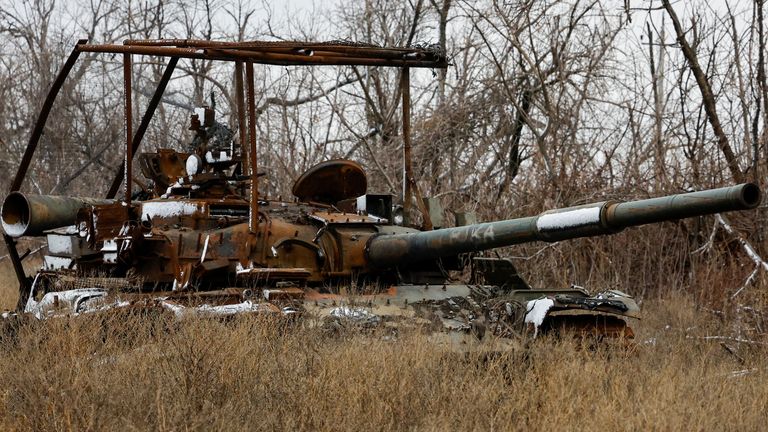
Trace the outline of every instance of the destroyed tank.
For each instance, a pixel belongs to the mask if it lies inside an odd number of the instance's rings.
[[[4,236],[20,282],[19,310],[38,318],[99,312],[119,308],[156,309],[182,316],[191,313],[217,315],[264,313],[308,319],[325,324],[351,323],[362,327],[396,326],[405,321],[451,340],[484,340],[492,335],[507,338],[568,328],[600,336],[632,338],[626,318],[639,318],[639,308],[630,295],[612,289],[593,296],[582,288],[534,289],[526,284],[508,259],[477,256],[477,252],[534,241],[550,242],[616,233],[628,227],[721,212],[755,208],[761,200],[759,187],[749,184],[630,202],[608,201],[548,211],[536,216],[436,229],[429,211],[419,205],[427,230],[402,225],[394,196],[368,193],[364,168],[352,160],[329,160],[310,168],[293,184],[294,201],[277,200],[259,194],[252,62],[275,64],[346,64],[402,67],[403,118],[409,115],[408,67],[446,67],[442,53],[428,48],[384,48],[334,43],[264,42],[234,43],[187,41],[128,41],[123,45],[91,45],[81,40],[48,96],[51,103],[78,54],[85,51],[121,53],[124,57],[126,85],[126,134],[124,172],[131,178],[133,157],[179,57],[206,58],[236,62],[235,89],[238,96],[239,137],[215,119],[214,108],[203,107],[190,117],[195,136],[187,150],[165,149],[137,154],[143,188],[134,195],[130,181],[124,182],[124,197],[114,198],[124,176],[116,177],[106,198],[31,195],[18,191],[51,105],[47,101],[1,213]],[[169,56],[170,62],[135,135],[131,129],[130,70],[132,54]],[[24,273],[14,240],[23,236],[45,236],[48,243],[43,268],[30,277]],[[450,278],[450,270],[463,270],[469,266],[472,280],[461,283]],[[404,139],[409,147],[409,124],[404,120]],[[413,197],[405,194],[404,207]],[[411,163],[406,160],[406,177]]]

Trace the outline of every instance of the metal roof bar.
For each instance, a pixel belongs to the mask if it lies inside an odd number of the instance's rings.
[[[80,52],[98,52],[147,55],[226,61],[249,61],[262,64],[303,66],[312,65],[333,65],[436,68],[445,68],[448,64],[444,55],[434,50],[419,47],[409,48],[382,48],[373,46],[336,43],[308,42],[264,42],[258,41],[237,43],[189,40],[173,40],[163,41],[155,40],[139,41],[129,40],[122,44],[84,44],[77,47]]]

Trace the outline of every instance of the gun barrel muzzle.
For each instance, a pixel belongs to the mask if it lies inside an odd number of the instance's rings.
[[[79,210],[90,205],[114,203],[114,200],[46,195],[25,194],[17,191],[7,195],[0,211],[0,217],[3,229],[7,235],[14,237],[42,235],[45,231],[74,224]]]

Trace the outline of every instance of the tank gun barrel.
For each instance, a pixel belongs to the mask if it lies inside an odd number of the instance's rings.
[[[627,202],[607,201],[547,211],[535,216],[423,232],[389,235],[383,234],[372,238],[367,245],[367,256],[371,264],[380,267],[394,266],[400,263],[431,259],[535,241],[552,242],[583,237],[613,234],[628,227],[736,210],[754,209],[760,202],[761,194],[759,187],[751,182],[734,186]]]

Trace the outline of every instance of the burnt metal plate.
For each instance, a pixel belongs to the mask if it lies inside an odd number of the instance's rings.
[[[305,279],[311,276],[311,272],[304,268],[246,268],[248,269],[237,270],[237,277],[248,277],[246,276],[279,279]]]
[[[365,215],[358,215],[351,213],[339,213],[320,211],[316,211],[309,215],[311,218],[327,224],[369,224],[382,223],[382,219],[373,216]]]
[[[367,179],[363,168],[357,163],[350,160],[339,159],[322,162],[310,168],[300,176],[292,188],[292,193],[302,202],[316,202],[333,205],[342,200],[358,197],[365,194],[367,189]]]

